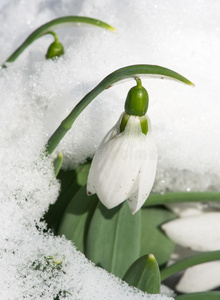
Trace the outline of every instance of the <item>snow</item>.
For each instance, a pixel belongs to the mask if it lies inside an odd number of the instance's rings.
[[[11,68],[20,69],[27,86],[26,97],[31,93],[35,112],[44,126],[44,133],[50,135],[56,129],[61,121],[81,98],[94,87],[107,75],[114,70],[127,65],[141,63],[158,64],[172,69],[184,75],[197,85],[194,89],[173,81],[149,79],[142,79],[150,94],[150,105],[149,112],[158,146],[159,161],[156,184],[154,190],[158,192],[169,190],[196,190],[217,189],[220,171],[220,161],[219,157],[220,145],[216,136],[216,130],[219,126],[219,119],[217,115],[219,108],[219,90],[215,78],[219,68],[218,52],[220,47],[219,26],[219,5],[215,0],[208,4],[204,1],[179,1],[178,6],[171,1],[161,2],[140,1],[135,5],[128,1],[123,1],[119,3],[108,1],[103,5],[98,2],[84,1],[79,4],[68,1],[58,1],[52,6],[38,0],[35,5],[27,1],[20,3],[16,1],[10,6],[6,7],[1,16],[2,29],[1,40],[4,45],[0,50],[2,61],[39,25],[61,15],[74,14],[96,17],[105,21],[117,28],[116,34],[93,27],[72,28],[56,30],[66,50],[65,56],[56,62],[47,61],[43,59],[52,37],[44,37],[31,45]],[[124,101],[129,88],[135,84],[132,80],[104,92],[85,110],[61,144],[59,148],[64,154],[64,166],[72,167],[92,156],[104,135],[115,124],[123,109]],[[10,13],[11,17],[5,18],[5,11]]]
[[[169,299],[164,296],[150,296],[136,291],[105,271],[95,267],[66,240],[43,233],[44,224],[39,221],[51,202],[55,202],[59,189],[59,184],[53,177],[52,158],[42,159],[42,151],[47,140],[78,101],[112,71],[124,66],[134,64],[157,64],[175,70],[188,78],[196,84],[195,89],[174,81],[149,79],[142,80],[149,93],[150,99],[149,115],[151,119],[158,149],[159,161],[154,191],[218,190],[220,175],[220,143],[218,129],[220,125],[219,111],[220,109],[218,80],[220,40],[220,25],[219,21],[220,5],[216,0],[178,1],[172,0],[140,1],[136,2],[128,1],[105,0],[105,4],[99,0],[84,0],[24,1],[1,1],[0,22],[0,60],[2,64],[34,29],[53,18],[66,15],[82,15],[100,19],[112,25],[118,30],[114,33],[92,26],[73,27],[56,31],[65,49],[65,55],[56,61],[45,60],[46,51],[52,41],[51,36],[46,36],[36,41],[9,67],[0,71],[1,108],[0,113],[1,139],[1,166],[0,170],[1,188],[0,194],[1,208],[0,212],[1,286],[1,299],[51,299],[61,291],[67,291],[66,299]],[[108,89],[95,99],[79,117],[71,130],[64,138],[54,155],[60,151],[64,154],[64,168],[71,168],[91,157],[105,134],[116,122],[122,112],[125,99],[128,91],[136,82],[128,81]],[[62,257],[61,272],[56,269],[56,264],[51,257]],[[42,271],[43,266],[47,267],[47,272]],[[35,265],[42,269],[36,270]]]

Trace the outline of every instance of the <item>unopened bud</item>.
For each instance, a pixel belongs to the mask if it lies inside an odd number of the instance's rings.
[[[63,45],[59,42],[59,40],[57,36],[54,32],[49,32],[54,36],[55,40],[49,47],[46,55],[47,60],[48,59],[55,59],[55,58],[60,56],[64,54],[64,49]]]

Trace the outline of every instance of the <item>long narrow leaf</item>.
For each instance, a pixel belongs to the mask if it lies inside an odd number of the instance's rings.
[[[160,287],[161,283],[160,272],[158,264],[153,254],[148,254],[141,257],[132,264],[126,273],[123,279],[125,281],[131,286],[133,286],[140,289],[141,290],[150,294],[159,294],[160,292]]]
[[[98,203],[98,198],[96,195],[88,196],[86,191],[86,187],[82,187],[75,195],[70,202],[65,211],[62,218],[58,231],[58,235],[65,235],[67,239],[71,240],[76,246],[80,251],[85,252],[85,246],[86,238],[91,218]]]
[[[177,273],[195,265],[217,260],[220,260],[220,250],[216,251],[214,251],[200,254],[184,259],[173,264],[168,267],[163,268],[161,271],[161,280],[163,280]]]
[[[163,205],[167,203],[171,203],[190,202],[203,202],[220,201],[220,192],[177,192],[179,193],[175,193],[155,194],[151,194],[148,198],[144,204],[144,206],[148,206]]]
[[[132,215],[128,206],[127,202],[117,207],[110,210],[104,207],[101,202],[100,202],[92,218],[89,229],[86,250],[86,256],[95,263],[105,269],[119,277],[122,278],[130,265],[139,257],[140,247],[141,212],[136,213],[135,216]]]
[[[176,295],[175,300],[219,300],[220,298],[220,292],[218,291],[213,291],[211,292],[204,292],[192,293],[184,295],[177,296]]]
[[[141,232],[141,249],[140,254],[141,256],[147,253],[151,253],[155,256],[157,261],[160,266],[167,263],[174,249],[175,243],[168,238],[160,229],[160,226],[164,223],[177,217],[171,212],[164,208],[141,208],[141,221],[142,225]]]

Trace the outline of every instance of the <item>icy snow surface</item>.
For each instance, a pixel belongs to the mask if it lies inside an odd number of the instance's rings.
[[[0,72],[1,107],[0,111],[1,143],[0,237],[1,263],[0,267],[1,299],[51,299],[59,293],[66,291],[66,299],[168,299],[164,296],[148,296],[133,290],[113,276],[89,263],[69,242],[61,238],[45,235],[43,231],[43,225],[39,220],[50,204],[55,202],[59,189],[59,183],[53,179],[52,159],[42,159],[41,154],[44,144],[62,120],[82,97],[93,88],[109,73],[123,66],[134,64],[157,64],[177,71],[195,83],[196,87],[192,88],[174,81],[150,79],[143,79],[144,86],[148,89],[150,97],[150,107],[148,113],[151,119],[158,148],[159,159],[157,177],[153,191],[162,192],[168,190],[219,190],[220,164],[219,114],[220,108],[218,80],[220,44],[220,2],[213,0],[208,1],[174,0],[139,1],[97,0],[86,1],[60,0],[46,1],[42,0],[28,1],[3,1],[3,7],[0,13],[0,62],[4,61],[23,41],[35,28],[54,18],[66,15],[80,15],[98,18],[112,25],[118,30],[114,33],[105,31],[97,27],[85,26],[56,30],[65,48],[65,55],[56,61],[45,60],[44,56],[52,38],[48,36],[39,39],[24,52],[15,63]],[[93,101],[78,119],[57,150],[62,151],[65,159],[65,167],[73,167],[93,155],[96,148],[105,134],[116,122],[123,109],[124,102],[128,89],[134,85],[135,81],[128,81],[105,91]],[[45,258],[50,256],[63,258],[61,272],[57,271],[52,260],[48,264]],[[37,230],[36,225],[42,229]],[[48,272],[43,271],[44,266]]]

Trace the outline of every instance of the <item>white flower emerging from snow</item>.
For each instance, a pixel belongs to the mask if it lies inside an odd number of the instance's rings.
[[[126,126],[123,132],[120,132],[120,126],[123,115],[122,115],[117,123],[106,135],[96,152],[92,162],[87,185],[88,194],[97,194],[100,200],[106,207],[110,209],[118,205],[127,199],[132,214],[135,214],[141,207],[149,195],[154,182],[156,172],[157,156],[156,148],[153,136],[152,135],[149,117],[129,116]],[[140,124],[142,118],[147,118],[148,126],[148,130],[147,134],[142,133],[141,122]]]
[[[125,103],[125,111],[121,116],[115,126],[107,133],[96,152],[92,162],[88,178],[87,187],[88,194],[97,194],[100,200],[106,207],[110,209],[118,205],[127,199],[132,214],[135,214],[142,206],[148,197],[154,182],[156,172],[157,154],[155,143],[152,135],[151,126],[149,118],[146,114],[148,107],[148,94],[145,88],[143,87],[140,79],[136,78],[137,85],[129,90]]]
[[[129,90],[125,103],[125,112],[122,114],[117,123],[106,135],[98,148],[93,159],[88,178],[87,187],[88,194],[97,194],[101,202],[109,209],[114,207],[127,200],[133,215],[139,210],[146,200],[152,188],[155,179],[157,159],[157,152],[151,128],[150,119],[146,114],[148,107],[148,94],[145,88],[143,87],[140,79],[136,78],[137,85]]]

